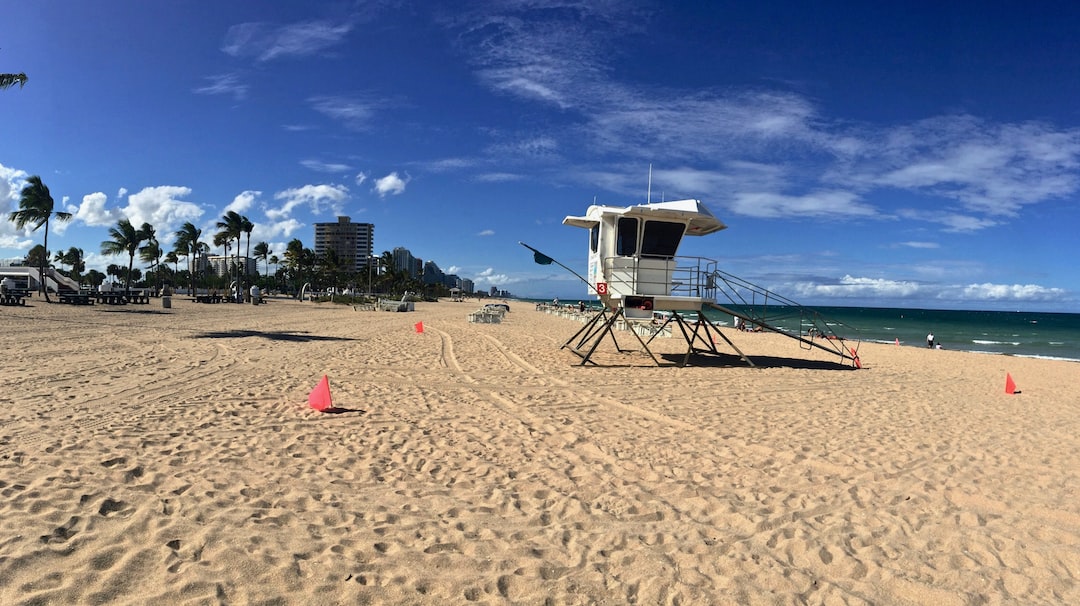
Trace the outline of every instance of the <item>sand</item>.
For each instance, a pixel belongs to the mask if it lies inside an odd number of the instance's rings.
[[[419,303],[413,313],[362,312],[347,306],[275,300],[266,305],[199,305],[176,296],[171,310],[160,305],[72,307],[33,300],[24,308],[0,308],[3,367],[0,396],[0,604],[442,604],[446,603],[529,604],[917,604],[1080,603],[1080,364],[863,343],[860,370],[830,368],[831,357],[776,335],[727,332],[740,348],[771,361],[763,369],[719,365],[657,368],[643,355],[600,352],[608,367],[583,367],[562,345],[581,325],[517,302],[501,324],[469,324],[476,302]],[[318,413],[307,407],[308,392],[327,374],[339,414]],[[657,340],[657,351],[679,352],[681,341]],[[1022,393],[1004,394],[1006,372]]]

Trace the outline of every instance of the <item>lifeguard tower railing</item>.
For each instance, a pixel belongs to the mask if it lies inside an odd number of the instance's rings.
[[[708,258],[675,256],[662,259],[614,257],[602,258],[604,274],[610,278],[609,291],[617,293],[634,293],[638,295],[659,295],[652,302],[655,311],[665,311],[665,300],[671,298],[700,299],[703,314],[707,308],[730,316],[737,328],[752,331],[762,330],[774,332],[797,339],[805,350],[815,347],[834,352],[847,359],[857,356],[860,339],[856,328],[827,318],[819,312],[763,287],[719,269],[717,261]],[[657,261],[666,262],[667,272],[655,272]],[[628,271],[627,262],[646,267]],[[687,310],[685,305],[670,305],[671,310]],[[627,296],[623,299],[628,303],[641,297]],[[635,318],[633,314],[627,314],[628,319]]]

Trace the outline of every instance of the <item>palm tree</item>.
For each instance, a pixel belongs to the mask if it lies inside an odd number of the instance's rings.
[[[67,252],[62,255],[63,263],[71,267],[70,277],[76,281],[80,281],[82,272],[85,270],[85,254],[82,248],[70,247]]]
[[[154,239],[150,239],[147,243],[139,248],[139,252],[140,260],[150,265],[148,272],[154,271],[156,279],[160,277],[160,260],[162,256],[162,251],[158,242]],[[155,284],[156,289],[160,284]]]
[[[102,254],[109,255],[117,255],[127,252],[129,256],[129,263],[125,286],[125,291],[130,291],[131,280],[133,272],[133,266],[135,255],[143,241],[147,240],[147,234],[141,229],[136,229],[127,218],[118,221],[117,226],[109,229],[110,240],[103,241],[101,245]],[[143,228],[151,227],[144,223]]]
[[[202,234],[202,230],[198,229],[190,222],[185,222],[180,229],[175,233],[177,239],[175,245],[177,252],[183,251],[183,254],[188,256],[189,264],[190,292],[191,296],[195,296],[195,268],[199,253],[202,249],[202,244],[199,240]]]
[[[24,72],[17,74],[0,74],[0,90],[8,88],[17,83],[21,88],[28,79]]]
[[[174,274],[178,275],[178,271],[179,255],[175,249],[165,254],[164,259],[165,264],[174,264]],[[175,281],[175,275],[174,278]]]
[[[9,213],[9,220],[15,223],[17,229],[24,229],[27,225],[31,225],[31,231],[35,231],[43,225],[45,226],[43,247],[48,251],[47,243],[50,217],[55,217],[57,221],[64,222],[69,221],[73,215],[67,212],[54,211],[54,201],[47,186],[43,184],[40,177],[35,175],[28,178],[27,183],[21,193],[19,205],[20,210]],[[48,290],[45,286],[45,268],[48,257],[47,252],[39,267],[39,287],[44,293],[46,302],[51,302],[48,295]]]
[[[239,255],[241,236],[244,230],[244,224],[245,218],[235,211],[229,211],[214,225],[220,230],[215,236],[215,245],[219,245],[231,239],[235,239],[237,243],[236,253],[237,271],[239,271]],[[237,284],[237,288],[240,288],[240,279],[238,274],[236,278]],[[221,241],[219,244],[219,237]]]
[[[266,276],[269,277],[269,258],[272,252],[269,248],[269,245],[265,242],[260,242],[255,245],[254,249],[255,259],[257,260],[261,259],[266,265]]]

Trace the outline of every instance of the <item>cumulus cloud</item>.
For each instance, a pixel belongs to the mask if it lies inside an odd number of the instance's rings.
[[[148,187],[128,196],[128,204],[119,211],[136,226],[148,223],[154,226],[159,238],[166,241],[184,222],[197,220],[205,212],[197,204],[180,199],[191,195],[191,188],[179,186]]]
[[[2,218],[6,220],[7,214],[18,209],[18,202],[28,174],[22,170],[4,166],[0,163],[0,210],[3,214]],[[33,240],[28,238],[22,230],[17,230],[12,222],[0,219],[0,249],[27,250],[33,245]]]
[[[303,205],[308,207],[313,214],[318,215],[328,212],[339,215],[349,194],[348,189],[342,185],[333,185],[322,184],[318,185],[307,185],[297,188],[288,189],[275,194],[274,199],[283,202],[279,208],[268,208],[264,214],[272,221],[282,221],[289,218],[296,207]]]
[[[485,284],[491,286],[502,286],[519,281],[506,274],[498,273],[492,268],[486,268],[473,278],[474,283],[478,284]]]
[[[256,224],[256,229],[259,239],[269,239],[278,237],[289,238],[295,233],[305,226],[305,224],[293,218],[288,218],[277,221],[261,222]],[[280,248],[282,255],[285,248],[283,244]]]
[[[399,176],[397,172],[393,172],[383,177],[375,180],[374,185],[374,190],[380,197],[384,197],[388,194],[393,195],[399,195],[404,192],[409,179],[408,174],[403,178]]]
[[[1048,302],[1065,300],[1069,293],[1064,289],[1034,285],[982,283],[978,284],[950,284],[862,277],[846,275],[836,282],[802,282],[790,285],[790,290],[801,297],[824,299],[852,299],[885,301],[894,300],[934,300],[951,303],[1009,302]]]
[[[848,298],[894,298],[898,299],[909,298],[921,292],[923,285],[916,282],[875,278],[857,277],[846,275],[834,283],[817,283],[805,282],[794,285],[794,290],[798,295],[807,297]]]
[[[1063,289],[1046,287],[1030,284],[1025,285],[1015,284],[1011,285],[984,283],[982,284],[971,284],[958,289],[962,298],[969,300],[1008,301],[1051,301],[1061,299],[1068,293]]]
[[[247,190],[234,197],[234,200],[223,209],[223,214],[231,211],[243,214],[253,207],[255,203],[261,195],[262,191],[257,191]]]
[[[69,209],[74,215],[74,220],[79,221],[89,226],[112,226],[124,216],[119,208],[106,209],[107,197],[103,192],[95,192],[84,196],[79,206],[73,210]]]

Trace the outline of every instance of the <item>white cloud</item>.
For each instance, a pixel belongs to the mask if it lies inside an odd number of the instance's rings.
[[[446,158],[433,161],[426,165],[426,169],[432,172],[441,173],[457,171],[473,166],[475,161],[463,158]]]
[[[137,227],[145,223],[151,224],[155,229],[159,239],[169,241],[172,235],[184,222],[197,220],[205,212],[197,204],[179,199],[191,195],[191,188],[179,186],[148,187],[128,196],[128,205],[119,211]]]
[[[496,273],[493,268],[488,268],[477,274],[473,279],[474,283],[478,284],[485,284],[493,286],[502,286],[519,281],[519,279],[515,279],[505,274]]]
[[[910,248],[921,249],[936,249],[940,248],[940,244],[936,242],[915,241],[899,242],[899,246]]]
[[[409,179],[408,175],[403,179],[399,176],[397,172],[393,172],[383,177],[375,180],[373,189],[380,197],[384,197],[388,194],[395,195],[399,195],[404,192]]]
[[[1051,301],[1060,299],[1066,296],[1066,291],[1058,288],[1050,288],[1031,284],[1025,285],[1015,284],[1011,285],[984,283],[982,284],[972,284],[965,286],[960,289],[961,298],[968,300],[1011,301]]]
[[[241,81],[239,75],[231,73],[207,76],[203,79],[208,81],[205,85],[192,89],[196,94],[219,95],[225,95],[232,96],[235,101],[241,101],[246,98],[249,90],[249,86]]]
[[[79,221],[89,226],[112,226],[123,217],[122,213],[118,208],[106,209],[107,195],[101,192],[95,192],[84,196],[79,206],[73,210],[74,220]]]
[[[288,56],[303,56],[315,54],[340,44],[354,27],[351,23],[334,23],[327,21],[313,20],[283,25],[276,25],[263,22],[249,22],[231,26],[226,34],[222,49],[226,53],[235,57],[253,58],[260,62]]]
[[[800,196],[793,196],[764,192],[736,194],[729,207],[736,213],[749,216],[765,218],[784,218],[797,217],[852,216],[871,217],[877,214],[873,208],[861,202],[855,193],[840,191],[822,191]]]
[[[926,211],[915,209],[899,209],[898,214],[904,218],[941,224],[945,227],[944,231],[954,233],[972,232],[997,225],[997,220],[978,217],[946,211]]]
[[[232,202],[223,209],[223,214],[232,211],[242,214],[252,208],[263,192],[248,190],[237,195]]]
[[[28,173],[22,170],[6,167],[0,163],[0,210],[7,212],[18,210],[18,203],[23,187],[24,189]]]
[[[355,177],[355,181],[356,185],[361,185],[367,180],[368,176],[365,172],[359,172]]]
[[[494,173],[487,173],[479,174],[474,177],[474,181],[485,183],[501,183],[517,181],[523,179],[523,175],[503,172],[496,172]]]
[[[490,229],[487,229],[480,231],[477,235],[482,237],[491,236],[495,235],[495,231]]]
[[[867,185],[894,187],[956,201],[970,212],[997,217],[1013,217],[1024,205],[1073,195],[1080,187],[1080,129],[1060,130],[1038,122],[992,124],[968,115],[933,118],[886,130],[883,137],[884,145],[860,163],[856,179]],[[976,229],[998,223],[988,220],[984,225],[959,229]]]
[[[800,282],[788,286],[798,297],[810,297],[832,299],[853,299],[882,301],[909,300],[935,300],[956,303],[1060,301],[1067,298],[1068,292],[1064,289],[1034,285],[984,283],[980,284],[948,284],[860,277],[846,275],[835,283],[811,282]]]
[[[313,97],[308,100],[313,109],[332,119],[342,122],[348,128],[354,130],[365,130],[369,125],[381,104],[373,101],[336,96]]]
[[[351,167],[348,165],[340,163],[331,163],[313,159],[300,160],[300,164],[306,168],[317,172],[332,173],[342,173],[351,171]]]
[[[264,214],[272,221],[281,221],[290,217],[291,213],[297,206],[306,205],[314,215],[319,215],[328,211],[334,214],[339,214],[345,202],[348,198],[348,189],[342,185],[307,185],[282,191],[275,194],[274,199],[283,201],[282,207],[275,209],[267,209]]]
[[[290,238],[292,235],[305,226],[305,224],[293,218],[287,218],[282,220],[266,222],[260,222],[256,224],[257,239],[266,240],[277,237]],[[283,244],[280,248],[280,257],[284,252],[285,248]]]
[[[901,299],[911,297],[919,293],[923,287],[920,283],[876,278],[853,277],[847,274],[837,282],[825,284],[808,282],[794,284],[794,290],[799,296],[810,297],[849,298],[896,298]]]

